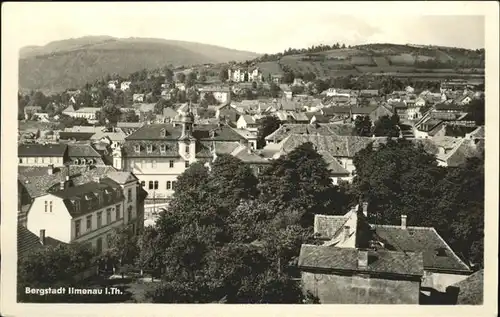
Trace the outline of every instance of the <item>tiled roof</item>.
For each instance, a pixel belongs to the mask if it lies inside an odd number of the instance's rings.
[[[352,113],[355,114],[363,114],[367,115],[371,113],[377,109],[378,107],[376,104],[375,106],[359,107],[353,107],[352,109]]]
[[[54,168],[54,174],[50,175],[48,173],[48,167],[30,167],[18,166],[18,180],[26,189],[31,198],[35,198],[44,195],[52,187],[59,186],[60,182],[65,180],[65,172],[58,168]],[[79,185],[91,181],[96,177],[105,175],[110,172],[117,170],[110,166],[96,167],[90,168],[85,166],[81,167],[77,166],[72,166],[70,169],[70,179],[74,185]]]
[[[295,101],[289,100],[281,100],[280,103],[280,108],[283,110],[289,111],[293,111],[297,110],[301,108],[299,103]]]
[[[144,122],[118,122],[117,125],[118,128],[139,128],[145,124]]]
[[[181,135],[181,125],[174,126],[170,124],[152,124],[150,125],[146,125],[140,128],[126,138],[126,141],[137,140],[177,140]],[[194,127],[193,137],[199,140],[211,140],[211,131],[215,132],[214,139],[218,141],[239,141],[242,137],[229,127],[225,125],[218,126],[214,124],[212,125],[206,124],[208,125],[199,125]],[[166,136],[161,138],[161,130],[165,128]]]
[[[479,154],[478,147],[474,141],[470,139],[461,139],[451,150],[443,154],[438,153],[437,158],[442,161],[447,163],[447,166],[456,167],[460,165],[465,163],[467,159]],[[484,143],[484,140],[479,141]]]
[[[325,116],[332,116],[340,114],[350,114],[351,112],[351,107],[329,107],[327,108],[323,108],[322,111]]]
[[[324,215],[316,214],[314,220],[314,233],[317,234],[321,238],[330,238],[334,237],[336,232],[344,225],[348,218],[348,215]]]
[[[72,139],[79,140],[90,140],[91,138],[95,133],[91,132],[64,132],[64,131],[59,133],[59,139],[64,140],[68,140]]]
[[[63,144],[20,144],[18,147],[18,157],[57,157],[61,157],[65,154],[67,149],[67,145]]]
[[[130,172],[117,171],[113,171],[108,173],[107,172],[106,176],[119,184],[125,184],[129,182],[136,181],[138,180],[137,177]]]
[[[374,141],[374,139],[368,137],[350,136],[328,135],[315,135],[293,134],[281,141],[282,145],[281,149],[286,153],[293,151],[297,147],[306,142],[310,142],[315,146],[317,150],[327,152],[336,157],[353,157],[358,152]]]
[[[412,276],[423,276],[423,262],[421,253],[395,252],[382,250],[374,251],[369,251],[368,264],[366,268],[358,268],[358,254],[359,250],[352,248],[342,248],[312,245],[303,244],[300,251],[298,266],[304,269],[322,269],[336,271],[346,271],[365,272],[382,273]]]
[[[485,270],[481,269],[468,277],[464,280],[460,282],[452,285],[459,288],[459,292],[456,304],[459,305],[483,305],[484,279],[484,271]]]
[[[309,119],[305,113],[301,112],[292,112],[291,115],[294,119],[294,120],[299,121],[303,121],[308,122],[309,120]]]
[[[24,256],[32,251],[39,249],[43,247],[38,236],[29,230],[24,226],[18,225],[17,230],[17,251],[20,257]]]
[[[243,162],[248,163],[265,164],[270,162],[264,158],[252,152],[249,152],[247,147],[245,146],[240,146],[240,148],[236,150],[236,151],[232,153],[233,156],[239,159]]]
[[[341,176],[346,176],[350,175],[350,172],[345,169],[337,160],[337,159],[328,152],[320,151],[319,153],[323,158],[328,165],[328,168],[332,174],[333,175],[338,176],[343,175]]]
[[[234,152],[240,145],[240,143],[238,142],[216,142],[215,147],[216,153],[219,154],[230,154]],[[209,149],[212,147],[211,142],[205,141],[207,142],[203,142],[204,146]]]
[[[276,142],[280,142],[287,137],[292,134],[305,134],[318,135],[316,134],[325,135],[335,135],[332,129],[333,125],[323,124],[283,124],[282,126],[272,133],[264,138],[267,140],[272,140]]]
[[[137,110],[143,113],[152,112],[154,112],[155,104],[156,103],[138,103],[140,104],[135,104],[133,107]]]
[[[70,132],[95,133],[103,131],[106,128],[103,126],[72,126],[74,127],[64,129],[64,132]]]
[[[62,198],[71,216],[76,217],[91,211],[104,208],[104,207],[113,205],[122,201],[123,193],[119,184],[108,178],[105,178],[99,183],[93,181],[77,186],[72,186],[62,190],[57,190],[50,193],[53,195]],[[97,195],[101,195],[102,199],[100,202]],[[79,202],[79,209],[76,205],[76,202]]]
[[[91,138],[91,140],[99,140],[102,138],[108,138],[112,141],[119,142],[123,142],[125,139],[126,135],[120,128],[118,131],[114,132],[108,132],[100,131],[94,134]]]
[[[247,124],[255,124],[256,122],[254,118],[252,116],[248,115],[244,115],[242,116],[244,120]]]
[[[436,111],[446,111],[450,110],[455,111],[462,111],[464,110],[463,106],[457,104],[451,103],[439,103],[434,106]]]
[[[385,248],[401,251],[410,252],[422,252],[423,256],[424,266],[427,269],[458,271],[469,272],[470,270],[464,262],[460,260],[457,256],[439,235],[434,228],[420,227],[408,227],[404,229],[399,226],[387,225],[372,225],[378,240],[384,243]],[[438,250],[443,250],[444,254],[439,254]]]
[[[83,144],[71,143],[67,145],[68,147],[68,155],[70,158],[89,157],[99,157],[100,159],[101,155],[89,144]]]
[[[86,112],[90,113],[94,113],[100,111],[100,108],[96,107],[81,107],[83,108],[79,108],[76,112],[81,113],[86,113]]]
[[[472,138],[484,139],[485,137],[485,128],[484,126],[480,126],[469,134]]]
[[[175,118],[178,113],[173,109],[169,107],[167,107],[163,109],[163,117],[171,118]]]

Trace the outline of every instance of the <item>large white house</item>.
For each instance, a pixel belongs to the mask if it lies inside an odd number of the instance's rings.
[[[92,121],[96,120],[96,115],[99,110],[100,112],[100,108],[86,107],[84,107],[80,108],[76,111],[72,105],[68,107],[62,112],[62,113],[71,117],[78,118],[85,118],[90,121]]]
[[[133,232],[138,233],[142,228],[144,220],[144,203],[145,193],[139,186],[137,178],[129,172],[111,172],[102,177],[97,177],[92,181],[77,186],[73,186],[69,177],[58,185],[50,189],[43,195],[35,197],[27,213],[26,227],[33,233],[43,232],[47,236],[64,243],[73,243],[78,242],[91,244],[100,253],[109,247],[109,240],[113,229],[126,225],[130,225]]]

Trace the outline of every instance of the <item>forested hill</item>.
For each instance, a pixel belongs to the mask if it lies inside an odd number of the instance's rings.
[[[217,46],[190,42],[144,38],[134,38],[120,39],[107,36],[91,36],[52,42],[44,46],[30,46],[20,49],[19,70],[19,83],[21,89],[41,90],[45,92],[57,92],[73,87],[79,87],[113,73],[123,76],[144,69],[155,69],[168,65],[177,66],[252,60],[260,55],[255,53],[235,50]]]

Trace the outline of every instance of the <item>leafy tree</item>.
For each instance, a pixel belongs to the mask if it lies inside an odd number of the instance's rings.
[[[110,124],[114,125],[119,121],[122,114],[121,109],[117,106],[112,104],[108,104],[104,106],[103,106],[100,111],[101,115],[100,117],[100,121],[106,120],[107,119],[108,120]]]
[[[224,83],[225,82],[229,79],[228,76],[228,72],[229,68],[228,67],[224,67],[220,70],[219,75],[219,80]]]
[[[384,136],[389,137],[399,137],[400,133],[399,124],[399,117],[395,114],[390,117],[387,115],[381,117],[375,122],[373,130],[373,134],[378,137]]]
[[[139,117],[135,112],[134,110],[130,110],[126,112],[124,116],[124,121],[127,122],[139,122]]]
[[[433,216],[430,212],[436,204],[434,193],[434,185],[442,176],[444,171],[438,167],[434,155],[427,153],[419,143],[418,147],[410,141],[402,139],[393,140],[389,139],[386,144],[380,144],[379,149],[375,151],[371,145],[356,154],[353,161],[356,168],[356,175],[353,181],[354,192],[356,197],[362,197],[369,202],[369,216],[374,223],[393,224],[400,223],[400,214],[407,214],[408,222],[413,224],[426,225],[432,224]]]
[[[281,126],[281,122],[277,117],[269,115],[262,118],[259,122],[259,126],[257,136],[257,148],[261,148],[265,146],[265,137],[269,135],[275,131]]]
[[[296,148],[285,156],[273,161],[269,168],[265,169],[259,176],[260,180],[259,189],[261,193],[260,197],[264,202],[268,202],[273,204],[275,210],[285,212],[285,214],[293,218],[298,218],[299,223],[305,227],[311,226],[314,213],[327,214],[331,214],[334,209],[333,203],[337,194],[337,188],[332,185],[331,175],[326,163],[320,154],[316,151],[311,143],[304,143]]]
[[[357,116],[354,123],[355,125],[355,132],[357,136],[363,136],[367,137],[371,136],[372,124],[369,116]]]
[[[173,103],[169,100],[166,100],[162,98],[160,98],[160,99],[155,105],[154,112],[157,114],[163,114],[163,109],[166,108],[170,107],[171,108],[173,107]]]
[[[157,246],[161,245],[160,238],[161,237],[157,229],[153,227],[145,227],[143,232],[141,234],[137,239],[138,253],[136,260],[136,265],[142,269],[140,270],[148,270],[152,272],[152,276],[158,274],[161,269],[162,265],[162,255],[161,250]]]
[[[122,226],[124,227],[119,227],[113,230],[111,238],[108,242],[109,246],[108,251],[109,254],[118,261],[121,265],[126,264],[132,264],[137,256],[138,252],[137,237],[133,232],[131,226]]]
[[[186,79],[186,75],[182,72],[180,72],[176,74],[176,79],[178,82],[185,83]]]
[[[197,79],[197,74],[195,72],[191,72],[187,75],[185,83],[187,87],[193,87]]]
[[[167,82],[171,82],[173,81],[174,73],[171,68],[167,66],[168,67],[164,67],[163,71],[164,73],[166,83]]]
[[[202,98],[201,102],[204,106],[213,105],[217,105],[218,103],[218,102],[214,96],[213,94],[209,93],[205,93]]]
[[[277,84],[273,82],[271,82],[270,85],[270,89],[271,97],[276,98],[279,96],[281,90]]]
[[[472,119],[478,126],[486,124],[485,123],[485,101],[484,96],[480,98],[472,100],[466,107],[466,111],[468,112]]]
[[[283,75],[283,82],[289,84],[293,83],[294,79],[294,75],[293,72],[287,71],[285,71]]]
[[[196,89],[191,88],[187,90],[186,96],[187,100],[193,103],[197,103],[199,98],[199,95]]]

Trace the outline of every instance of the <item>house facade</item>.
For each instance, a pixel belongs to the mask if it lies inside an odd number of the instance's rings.
[[[18,147],[18,166],[45,166],[52,165],[58,167],[63,166],[67,159],[67,145],[63,144],[20,144]]]
[[[85,107],[80,108],[76,111],[73,106],[68,106],[62,113],[71,117],[78,118],[84,118],[88,120],[89,121],[95,121],[97,117],[97,112],[99,112],[101,108]]]
[[[206,94],[212,94],[217,101],[222,104],[226,104],[231,102],[231,96],[229,87],[215,86],[209,87],[211,86],[207,87],[202,87],[200,90],[200,99],[204,98]]]
[[[109,242],[113,229],[127,225],[131,225],[132,232],[137,233],[141,230],[144,219],[143,210],[139,205],[144,203],[145,196],[141,197],[141,190],[135,177],[129,173],[115,173],[78,186],[73,186],[69,180],[62,181],[59,186],[41,196],[35,198],[27,214],[27,228],[32,232],[44,231],[46,235],[65,243],[73,243],[77,242],[90,244],[99,252],[105,251],[109,246]]]

